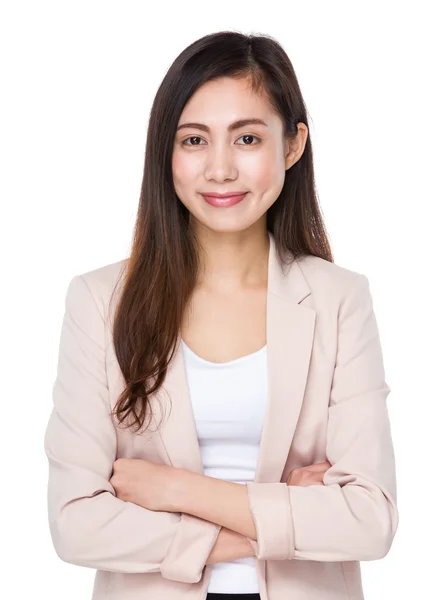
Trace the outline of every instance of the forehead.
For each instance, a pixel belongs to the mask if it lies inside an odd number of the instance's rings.
[[[203,123],[210,127],[221,127],[226,129],[230,123],[238,119],[251,118],[258,118],[264,120],[267,124],[272,126],[277,125],[278,116],[274,112],[265,98],[251,89],[248,80],[229,78],[225,77],[214,81],[210,81],[202,85],[191,97],[180,115],[178,126],[186,122],[198,122]]]

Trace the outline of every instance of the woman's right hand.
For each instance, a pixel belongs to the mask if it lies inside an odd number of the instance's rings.
[[[219,562],[228,562],[241,557],[254,556],[254,552],[246,537],[232,530],[222,527],[219,534],[216,542],[205,564],[210,565]],[[287,485],[298,486],[323,485],[323,478],[324,474],[332,465],[327,460],[322,462],[303,467],[297,467],[291,471],[286,481]]]
[[[332,467],[331,463],[327,460],[320,463],[311,464],[311,465],[303,467],[297,467],[291,471],[286,481],[287,485],[296,486],[325,485],[323,483],[323,477],[325,472]]]

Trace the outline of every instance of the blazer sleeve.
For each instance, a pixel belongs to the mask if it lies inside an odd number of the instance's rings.
[[[44,438],[44,447],[49,463],[48,492],[48,515],[50,531],[54,547],[59,557],[66,562],[91,568],[124,573],[160,573],[167,579],[194,584],[200,580],[208,557],[220,531],[220,526],[191,515],[174,512],[152,511],[116,497],[115,488],[109,483],[117,448],[116,428],[109,413],[110,408],[105,363],[105,324],[101,303],[95,299],[83,275],[76,275],[69,284],[66,295],[65,308],[60,338],[57,375],[53,388],[53,405]]]
[[[381,559],[388,553],[398,526],[398,520],[395,459],[386,400],[390,390],[385,381],[384,365],[379,335],[368,278],[359,272],[353,281],[351,292],[347,293],[341,303],[338,316],[338,341],[336,361],[329,401],[326,450],[326,458],[333,466],[324,473],[324,485],[290,486],[281,482],[267,483],[247,482],[250,509],[257,532],[257,542],[247,537],[258,559],[290,559],[320,561],[352,561]]]

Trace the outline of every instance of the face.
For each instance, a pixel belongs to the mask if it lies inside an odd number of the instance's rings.
[[[259,225],[265,229],[266,212],[278,197],[282,189],[287,169],[298,160],[303,152],[308,128],[303,124],[299,124],[299,134],[292,146],[284,140],[282,122],[264,98],[251,91],[247,80],[241,79],[224,78],[208,82],[196,91],[183,110],[180,116],[173,149],[172,166],[174,185],[177,196],[190,212],[192,225],[197,229],[205,227],[218,232],[236,232]],[[209,204],[201,194],[235,192],[247,192],[243,200],[229,207],[219,207]],[[236,128],[229,130],[231,124],[242,119],[259,119],[265,123],[242,124]],[[189,123],[194,124],[181,128],[180,126]],[[204,128],[195,125],[200,123]]]

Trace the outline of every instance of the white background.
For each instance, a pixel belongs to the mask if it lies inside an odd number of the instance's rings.
[[[0,25],[1,76],[0,145],[1,173],[2,317],[1,516],[2,548],[7,552],[2,561],[1,595],[8,600],[34,598],[70,600],[91,598],[94,571],[62,562],[55,554],[48,528],[46,496],[48,469],[43,447],[44,430],[49,416],[66,287],[73,276],[128,257],[140,190],[147,123],[153,98],[169,65],[188,44],[208,33],[229,29],[275,36],[294,65],[309,113],[318,192],[336,263],[368,275],[381,335],[388,384],[392,388],[388,403],[396,455],[400,525],[390,552],[383,560],[361,563],[366,600],[421,598],[426,591],[428,525],[426,514],[427,388],[426,223],[427,209],[427,40],[424,2],[254,2],[189,2],[161,3],[92,1],[1,2]]]

